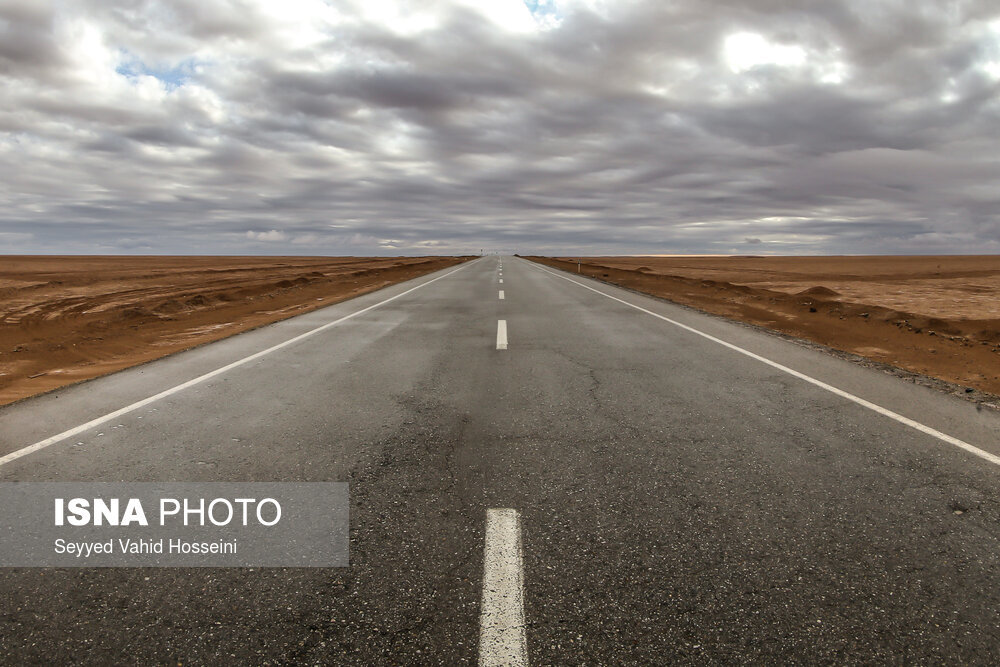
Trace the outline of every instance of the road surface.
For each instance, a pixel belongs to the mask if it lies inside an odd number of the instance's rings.
[[[336,569],[0,569],[0,657],[6,664],[462,664],[525,660],[526,664],[825,663],[904,662],[998,664],[1000,649],[1000,419],[997,413],[753,329],[515,258],[486,258],[158,361],[0,409],[0,481],[347,481],[351,491],[351,567]]]

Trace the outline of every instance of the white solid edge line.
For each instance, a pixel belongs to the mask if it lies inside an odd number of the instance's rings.
[[[505,300],[505,295],[504,290],[499,290],[499,300]]]
[[[4,465],[66,439],[191,387],[309,337],[388,303],[439,280],[447,277],[473,263],[467,262],[443,275],[406,290],[396,295],[352,313],[246,357],[204,374],[114,411],[0,457],[0,466]]]
[[[770,366],[864,407],[923,433],[964,450],[996,465],[1000,465],[1000,456],[988,452],[962,440],[942,432],[907,417],[776,362],[689,326],[626,301],[532,263],[540,270],[655,317]]]
[[[519,512],[512,509],[488,509],[486,519],[483,590],[480,623],[479,666],[484,667],[527,666],[527,646],[524,609],[523,560]]]
[[[496,350],[505,350],[508,348],[507,333],[507,325],[506,320],[498,320],[496,343]]]

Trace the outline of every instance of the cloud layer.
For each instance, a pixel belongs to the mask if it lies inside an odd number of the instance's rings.
[[[867,253],[1000,252],[1000,14],[990,1],[826,0],[822,2],[662,0],[510,0],[397,3],[386,0],[171,0],[79,0],[73,3],[0,1],[0,252],[386,254],[468,253],[484,248],[527,253]]]

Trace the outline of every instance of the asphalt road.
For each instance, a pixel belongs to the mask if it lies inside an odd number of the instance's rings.
[[[513,258],[486,258],[146,365],[0,409],[0,457],[433,280],[421,288],[125,415],[0,465],[0,481],[348,481],[351,486],[351,567],[336,569],[0,569],[0,660],[7,664],[470,664],[478,659],[487,510],[513,508],[520,518],[526,646],[529,664],[822,663],[1000,663],[1000,466],[939,437],[942,433],[994,455],[1000,454],[1000,414],[759,331]],[[848,397],[870,402],[925,427],[924,432]],[[505,321],[507,349],[499,349],[498,321]],[[761,358],[826,384],[819,386]]]

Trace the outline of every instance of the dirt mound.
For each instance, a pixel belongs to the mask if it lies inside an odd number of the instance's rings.
[[[275,283],[274,287],[281,289],[287,289],[309,284],[315,280],[304,276],[300,276],[293,279],[285,279]]]
[[[996,344],[1000,343],[1000,328],[985,328],[977,331],[977,336],[980,340]]]
[[[157,313],[164,314],[174,314],[186,310],[186,307],[178,299],[169,299],[155,306],[153,310]]]
[[[824,286],[814,286],[796,293],[801,296],[832,297],[840,296],[840,293]]]
[[[117,315],[117,319],[125,321],[131,321],[156,318],[156,314],[152,311],[146,308],[137,306],[123,308]]]
[[[207,306],[211,303],[210,299],[204,295],[196,295],[196,296],[186,299],[184,303],[186,306],[195,308]]]

